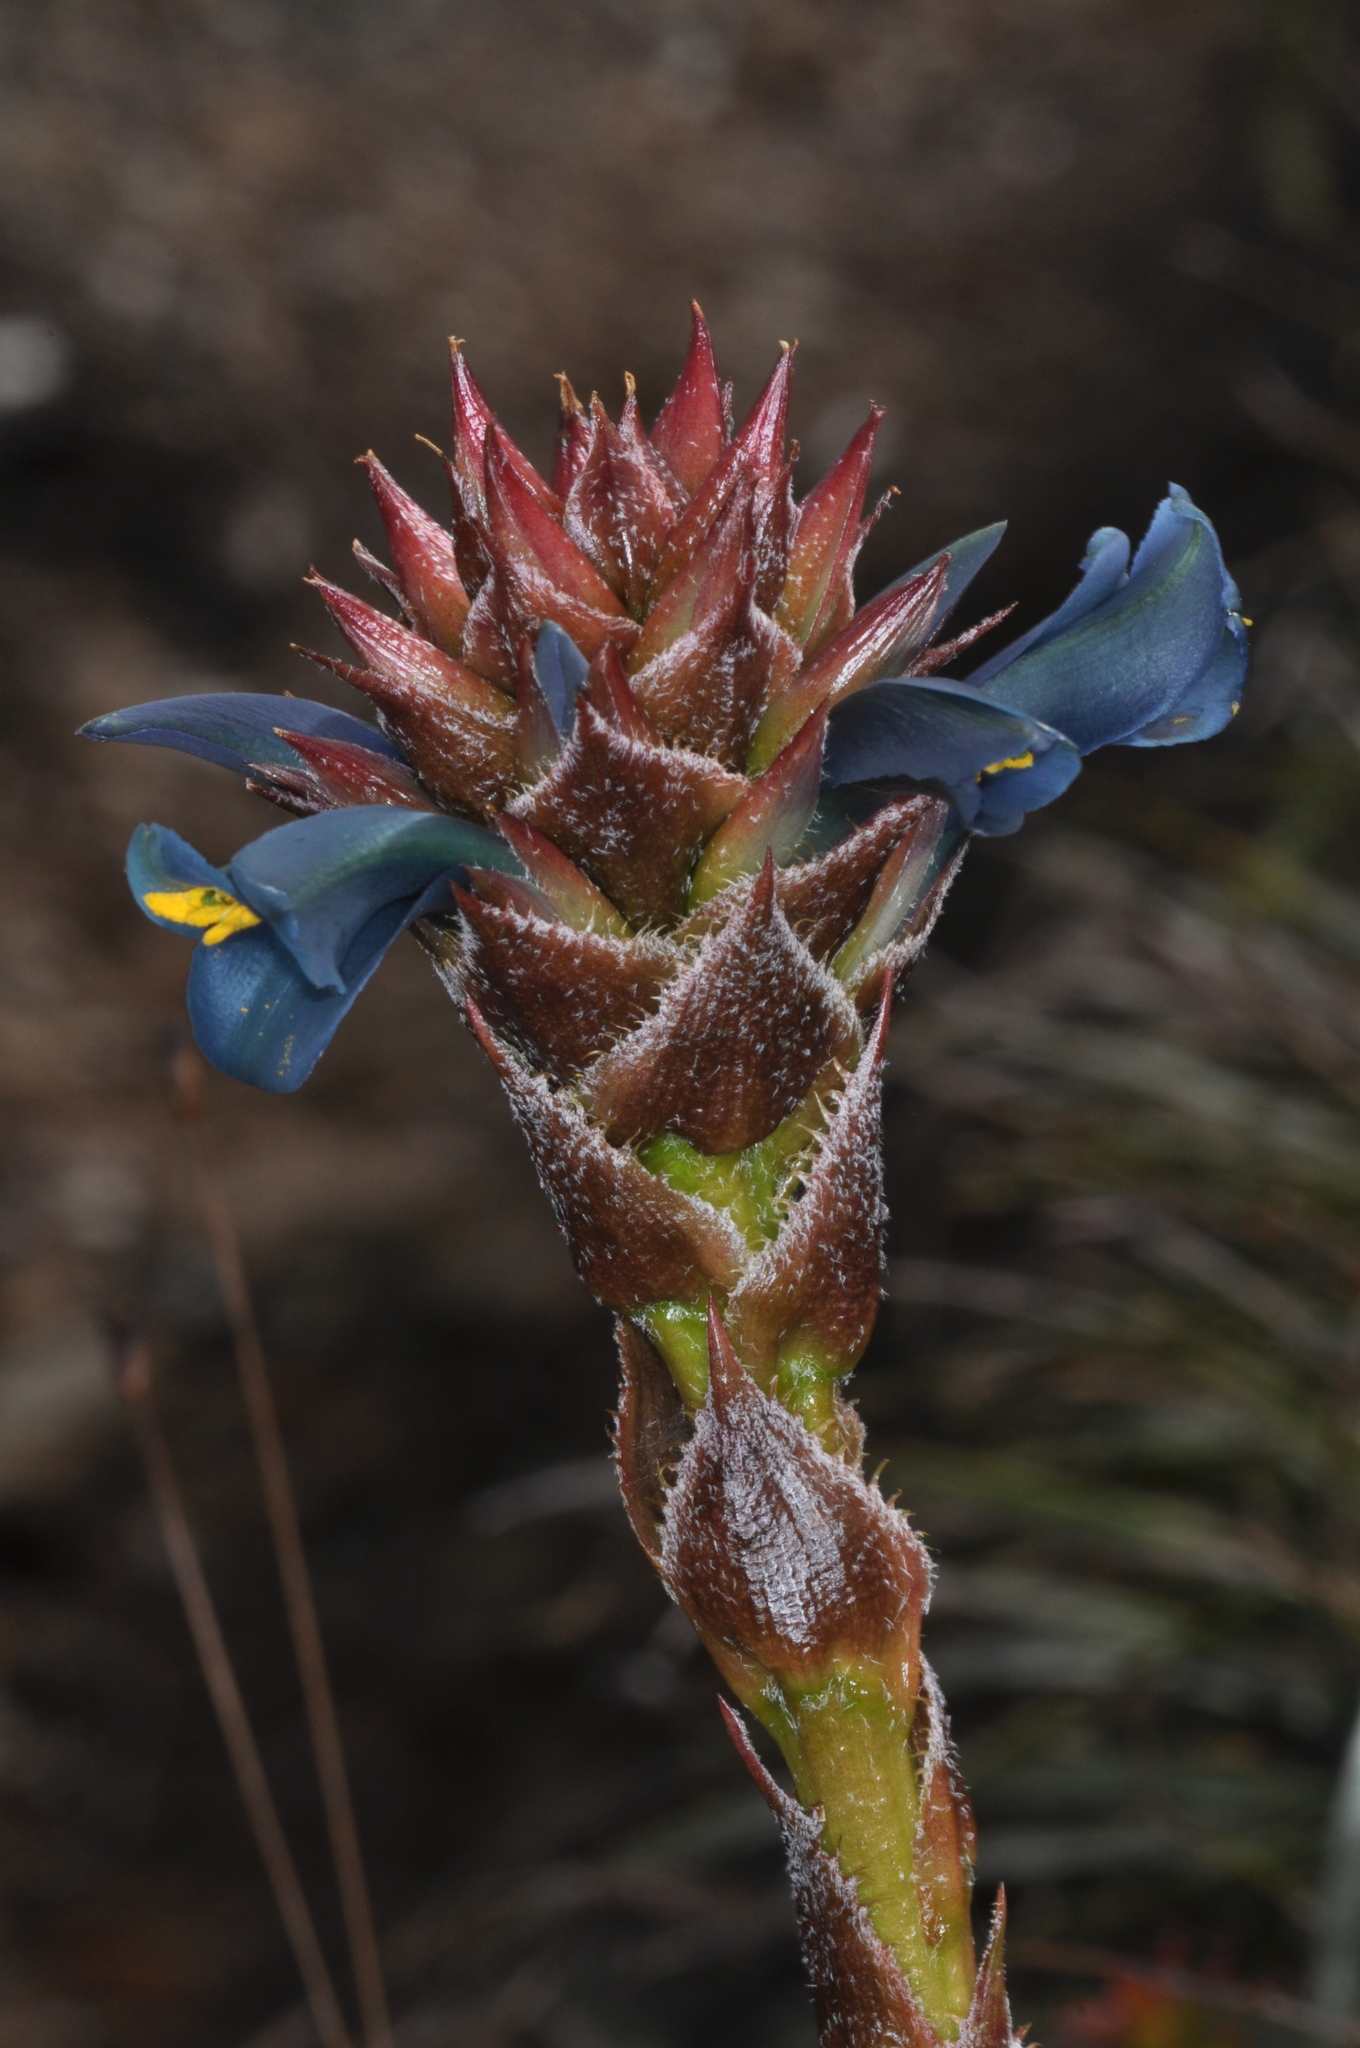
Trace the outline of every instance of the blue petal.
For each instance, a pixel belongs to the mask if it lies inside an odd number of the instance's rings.
[[[282,826],[242,850],[224,871],[214,867],[178,835],[160,826],[140,827],[128,851],[128,878],[144,910],[146,895],[209,887],[246,906],[263,921],[197,947],[189,973],[189,1010],[196,1040],[211,1062],[236,1078],[278,1093],[300,1086],[392,940],[412,920],[447,903],[448,882],[469,862],[517,873],[520,865],[503,842],[475,823],[393,807],[364,806],[324,813]],[[148,912],[158,923],[184,931],[185,921]]]
[[[1082,583],[1057,613],[976,671],[969,682],[986,688],[989,697],[1061,729],[1084,754],[1106,744],[1182,736],[1184,729],[1170,723],[1187,705],[1194,738],[1217,727],[1204,693],[1219,707],[1239,700],[1241,678],[1225,648],[1225,634],[1240,648],[1237,588],[1227,573],[1214,529],[1181,488],[1172,486],[1124,578],[1127,541],[1113,529],[1102,529],[1089,548]]]
[[[227,875],[207,862],[190,844],[168,828],[157,825],[142,825],[135,830],[126,855],[126,871],[131,890],[144,914],[162,927],[184,933],[187,928],[183,920],[160,915],[148,908],[145,900],[148,894],[173,894],[184,890],[204,887],[217,890],[229,897],[235,893]]]
[[[1186,743],[1210,737],[1228,725],[1241,705],[1249,658],[1246,627],[1239,615],[1230,618],[1219,652],[1190,691],[1180,698],[1171,714],[1151,723],[1129,738],[1128,745],[1157,746]]]
[[[1069,785],[1081,766],[1076,749],[1065,736],[1037,719],[989,700],[965,685],[924,679],[899,679],[874,684],[844,701],[831,713],[822,778],[825,788],[895,777],[944,785],[968,829],[993,835],[1015,830],[1026,812],[1049,802]]]
[[[523,871],[504,841],[478,825],[448,816],[377,805],[339,809],[296,820],[263,835],[236,855],[227,868],[229,890],[264,919],[316,989],[348,990],[346,963],[351,946],[370,920],[393,906],[401,906],[393,931],[445,900],[449,878],[468,863],[518,874]]]
[[[400,751],[377,727],[311,699],[251,693],[205,693],[142,704],[95,718],[79,729],[81,735],[101,740],[161,746],[185,752],[242,773],[252,765],[297,767],[298,755],[277,736],[276,727],[353,743],[390,758],[403,759]]]
[[[1056,637],[1113,596],[1127,582],[1131,548],[1127,536],[1118,528],[1104,527],[1093,533],[1080,566],[1080,581],[1059,609],[1008,646],[1000,650],[967,678],[974,687],[983,687],[991,676],[1015,662],[1021,654]]]
[[[589,664],[562,627],[549,620],[540,629],[535,642],[533,661],[536,676],[559,732],[569,732],[574,722],[575,699],[588,671]]]
[[[344,957],[345,989],[336,993],[315,988],[266,924],[240,932],[215,947],[199,946],[193,956],[188,985],[188,1010],[195,1040],[211,1063],[234,1078],[274,1093],[290,1093],[304,1082],[405,919],[404,907],[394,904],[367,921]]]
[[[975,531],[951,543],[947,549],[939,549],[896,579],[888,588],[895,589],[919,576],[947,553],[950,557],[942,597],[933,619],[933,630],[938,630],[977,574],[995,550],[1005,533],[1008,522],[1001,521]]]

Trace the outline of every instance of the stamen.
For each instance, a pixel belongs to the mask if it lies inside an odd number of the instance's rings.
[[[1034,756],[1032,750],[1028,750],[1019,756],[997,761],[984,767],[979,773],[977,778],[980,782],[983,775],[994,775],[1006,770],[1021,770],[1034,766]]]
[[[260,917],[245,905],[224,892],[212,887],[196,887],[178,891],[147,893],[142,899],[147,909],[157,916],[189,928],[204,930],[203,944],[216,945],[234,933],[260,924]]]

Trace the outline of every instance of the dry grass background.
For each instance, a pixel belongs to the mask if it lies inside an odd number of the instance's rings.
[[[900,1291],[865,1381],[870,1412],[950,1557],[939,1641],[994,1841],[985,1873],[1018,1882],[1022,1927],[1149,1945],[1165,1932],[1235,1969],[1300,1969],[1317,1835],[1357,1664],[1349,1609],[1222,1572],[1210,1597],[1162,1552],[1114,1547],[1081,1519],[1103,1484],[1189,1495],[1313,1554],[1354,1522],[1320,1394],[1308,1424],[1322,1448],[1283,1478],[1217,1417],[1242,1388],[1221,1357],[1193,1456],[1146,1448],[1206,1341],[1191,1281],[1145,1252],[1180,1229],[1268,1267],[1335,1343],[1357,1278],[1347,1228],[1360,1183],[1353,1111],[1271,1153],[1259,1103],[1350,1083],[1355,944],[1291,911],[1318,862],[1349,887],[1352,512],[1243,413],[1234,382],[1308,294],[1240,253],[1252,235],[1347,250],[1306,119],[1297,23],[1214,0],[815,0],[468,5],[419,0],[10,0],[0,19],[0,640],[4,650],[0,1046],[0,2044],[13,2048],[302,2043],[291,1980],[106,1384],[98,1318],[112,1300],[153,1316],[172,1431],[287,1814],[319,1879],[320,1835],[221,1321],[165,1087],[165,1034],[180,1018],[184,954],[135,915],[118,874],[128,828],[154,815],[221,857],[272,820],[222,776],[182,757],[80,745],[71,729],[99,709],[206,686],[317,689],[286,645],[325,638],[298,582],[309,560],[343,576],[350,533],[374,537],[352,456],[371,443],[437,508],[439,471],[411,435],[444,433],[443,338],[455,330],[514,434],[547,452],[555,369],[611,395],[627,367],[654,405],[680,356],[688,296],[701,298],[741,404],[786,336],[801,341],[795,423],[810,473],[836,453],[871,397],[891,406],[882,477],[902,490],[865,559],[866,588],[954,534],[1004,514],[1014,525],[980,601],[1051,602],[1096,523],[1141,524],[1171,474],[1210,508],[1276,624],[1256,726],[1185,763],[1145,754],[1086,778],[1060,818],[975,862],[901,1030],[891,1135]],[[281,1103],[217,1082],[212,1114],[277,1366],[407,2047],[468,2041],[585,2048],[812,2039],[772,1843],[714,1722],[712,1689],[598,1486],[610,1370],[606,1329],[571,1275],[493,1085],[415,952],[398,948],[302,1096]],[[1257,1362],[1294,1403],[1289,1324],[1256,1319]],[[1308,961],[1228,972],[1244,925],[1259,953],[1287,927]],[[1030,1515],[1069,1467],[1085,1475],[1061,1542]],[[1294,897],[1242,851],[1264,833],[1287,850]],[[1290,1223],[1265,1226],[1244,1189],[1282,1181]],[[1331,1019],[1331,1076],[1300,1049],[1321,1007]],[[959,1264],[1057,1293],[990,1295]],[[1020,1645],[975,1628],[1021,1603]],[[1258,1683],[1259,1636],[1284,1672]]]

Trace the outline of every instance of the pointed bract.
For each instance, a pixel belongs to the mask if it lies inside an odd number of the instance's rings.
[[[574,1082],[588,1066],[652,1011],[676,964],[659,942],[645,947],[554,922],[504,903],[499,905],[459,892],[456,897],[466,925],[463,964],[464,985],[496,1033],[520,1054],[559,1083]],[[496,893],[505,896],[517,885],[502,881]]]
[[[893,799],[826,854],[780,873],[776,885],[779,901],[794,931],[817,959],[826,959],[837,952],[866,910],[885,860],[904,839],[928,835],[936,844],[948,820],[948,806],[940,799],[918,794]]]
[[[777,1820],[784,1840],[803,1957],[816,2005],[821,2048],[945,2048],[890,1950],[876,1933],[856,1887],[835,1856],[822,1846],[824,1816],[820,1809],[809,1812],[778,1787],[756,1755],[739,1717],[720,1701],[725,1722],[739,1755]]]
[[[511,589],[545,583],[565,600],[608,618],[622,616],[622,607],[615,594],[515,466],[512,445],[497,427],[487,430],[484,455],[487,538],[494,565]],[[543,621],[535,619],[533,630]]]
[[[960,2034],[961,2048],[1020,2048],[1021,2035],[1014,2034],[1006,1991],[1004,1971],[1004,1940],[1006,1925],[1006,1897],[1003,1885],[998,1890],[991,1921],[987,1946],[977,1976],[973,2000]]]
[[[962,633],[947,641],[936,641],[918,651],[911,659],[905,674],[911,677],[932,675],[942,669],[992,631],[1008,617],[1016,606],[1010,605],[990,615]]]
[[[495,1067],[583,1280],[593,1293],[608,1306],[624,1314],[656,1302],[702,1294],[711,1286],[730,1287],[741,1267],[744,1249],[731,1222],[711,1206],[675,1191],[647,1171],[630,1151],[610,1146],[563,1094],[553,1092],[544,1078],[528,1073],[500,1046],[472,1002],[467,1011],[475,1035]]]
[[[513,801],[509,809],[554,840],[635,924],[661,924],[673,921],[683,907],[689,876],[700,848],[745,792],[745,781],[694,754],[632,742],[606,725],[589,704],[582,703],[564,753],[541,783]]]
[[[967,1962],[972,1963],[970,1916],[973,1865],[976,1857],[976,1830],[959,1763],[951,1739],[942,1691],[930,1665],[923,1659],[920,1690],[912,1728],[912,1747],[918,1763],[920,1794],[913,1852],[913,1871],[924,1936],[933,1948],[962,1936],[967,1946]]]
[[[780,357],[745,420],[734,436],[733,444],[753,474],[772,482],[784,468],[792,372],[796,348],[796,344],[782,347]]]
[[[637,1538],[654,1563],[660,1563],[666,1498],[689,1436],[684,1406],[664,1362],[640,1330],[624,1318],[616,1318],[615,1330],[622,1371],[614,1437],[615,1466],[625,1507]]]
[[[565,504],[565,531],[599,571],[633,616],[641,617],[664,542],[675,521],[675,510],[664,476],[641,430],[635,399],[630,396],[619,428],[614,427],[597,397],[592,403],[589,448]]]
[[[555,445],[552,484],[553,493],[565,503],[571,488],[586,459],[590,444],[590,430],[580,401],[565,374],[559,372],[556,378],[559,388],[560,413],[557,439]]]
[[[931,813],[922,816],[918,829],[898,844],[883,865],[863,914],[833,961],[833,972],[848,986],[857,989],[864,965],[881,949],[892,944],[903,928],[919,911],[938,872],[937,854],[947,826],[947,811],[937,804]]]
[[[654,606],[676,575],[686,567],[697,549],[701,547],[722,515],[733,493],[750,476],[740,450],[730,444],[680,515],[659,557],[652,581],[651,602]]]
[[[697,303],[692,303],[692,333],[687,357],[675,387],[663,405],[651,432],[651,442],[687,495],[691,498],[720,458],[726,443],[724,411],[709,331]]]
[[[432,811],[436,806],[407,765],[348,742],[279,728],[279,735],[300,759],[297,770],[252,763],[249,787],[269,796],[275,788],[294,799],[291,806],[302,813],[361,804],[385,804]]]
[[[947,578],[948,558],[943,557],[917,579],[884,593],[864,608],[770,705],[756,737],[749,766],[753,773],[773,759],[816,707],[824,703],[833,706],[876,680],[892,664],[903,661],[929,634]]]
[[[620,1044],[591,1074],[581,1097],[587,1109],[616,1141],[671,1129],[707,1153],[727,1153],[761,1142],[797,1106],[829,1061],[853,1056],[858,1036],[854,1012],[830,977],[797,945],[773,899],[773,867],[768,861],[756,887],[666,992],[654,1016]]]
[[[860,520],[873,461],[874,447],[884,409],[874,404],[865,423],[835,466],[800,505],[786,581],[774,617],[811,657],[816,655],[831,636],[828,626],[849,593],[854,562],[867,529]]]
[[[749,790],[747,795],[710,840],[696,870],[690,891],[690,902],[700,906],[740,876],[758,873],[767,853],[781,867],[793,857],[813,817],[818,799],[826,724],[826,711],[819,710]]]
[[[480,816],[497,809],[515,784],[514,715],[507,703],[484,687],[501,708],[492,712],[452,699],[445,686],[411,678],[401,681],[300,648],[306,658],[336,674],[369,697],[426,787],[448,807]]]
[[[501,833],[533,883],[542,891],[558,915],[573,928],[621,940],[632,937],[631,927],[610,901],[553,842],[523,820],[505,812],[498,821]]]
[[[792,1205],[774,1242],[752,1264],[729,1304],[728,1326],[742,1355],[763,1386],[794,1369],[839,1378],[857,1362],[872,1330],[882,1289],[882,1242],[885,1220],[879,1132],[879,1103],[891,999],[890,990],[882,1001],[876,1026],[854,1073],[847,1079],[799,1199]]]
[[[780,632],[755,604],[756,553],[752,487],[748,479],[735,490],[722,516],[681,576],[676,577],[653,612],[628,661],[635,692],[662,734],[675,744],[713,753],[728,766],[742,766],[762,706],[779,680]]]
[[[404,491],[371,451],[362,459],[383,523],[394,571],[395,591],[415,628],[451,656],[460,653],[462,631],[471,601],[457,573],[452,536]]]
[[[314,573],[308,580],[318,591],[335,623],[368,669],[399,685],[442,694],[449,700],[470,709],[494,714],[506,710],[505,698],[462,662],[432,645],[429,641]]]
[[[584,688],[584,695],[601,718],[625,738],[655,747],[662,743],[662,736],[640,703],[631,685],[616,646],[607,643],[590,665]]]
[[[908,1699],[915,1693],[920,1623],[930,1592],[930,1567],[923,1548],[903,1517],[844,1464],[824,1451],[806,1427],[750,1378],[712,1310],[709,1342],[710,1386],[666,1503],[661,1570],[670,1591],[704,1637],[739,1647],[773,1678],[802,1690],[828,1680],[839,1661],[892,1666]]]

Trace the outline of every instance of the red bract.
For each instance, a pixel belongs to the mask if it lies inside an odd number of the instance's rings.
[[[818,706],[832,706],[888,672],[900,673],[911,653],[926,641],[944,593],[949,563],[947,553],[918,575],[884,593],[860,610],[811,663],[801,669],[773,699],[763,718],[751,753],[751,765],[759,767],[775,756]]]
[[[303,816],[327,808],[365,804],[382,804],[429,810],[438,808],[412,771],[401,762],[351,743],[279,728],[275,729],[300,758],[304,767],[296,771],[275,766],[257,768],[251,776],[250,787]]]
[[[873,461],[874,447],[884,408],[871,406],[869,417],[838,462],[800,505],[786,581],[774,616],[811,658],[847,623],[855,608],[851,580],[855,559],[872,523],[860,519]]]
[[[692,497],[718,461],[727,437],[723,396],[715,364],[710,334],[699,307],[694,303],[691,344],[681,375],[657,418],[651,437],[653,446],[687,495]]]
[[[371,451],[363,460],[383,523],[394,569],[387,571],[355,543],[358,557],[397,598],[412,626],[447,652],[456,654],[471,601],[458,576],[451,536],[401,489]]]
[[[630,392],[617,428],[609,419],[598,398],[593,400],[586,453],[567,495],[565,513],[566,532],[594,564],[634,618],[643,616],[659,556],[675,521],[678,495],[641,427],[636,400]]]

